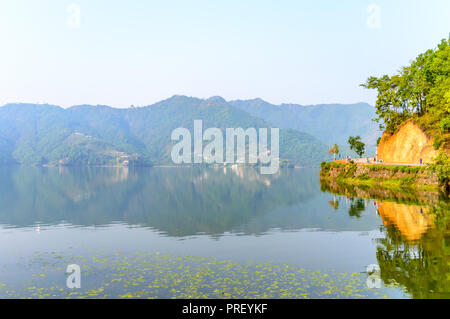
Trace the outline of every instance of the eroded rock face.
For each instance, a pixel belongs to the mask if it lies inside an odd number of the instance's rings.
[[[395,134],[384,133],[377,150],[378,158],[386,163],[419,164],[422,157],[423,163],[431,163],[438,153],[433,146],[433,140],[427,137],[420,127],[415,124],[411,121],[408,121],[399,128]]]

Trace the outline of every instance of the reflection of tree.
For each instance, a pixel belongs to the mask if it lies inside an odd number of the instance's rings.
[[[385,238],[376,240],[379,245],[377,249],[377,257],[381,270],[381,277],[385,283],[396,283],[404,286],[407,292],[411,294],[414,298],[450,298],[450,217],[448,213],[450,210],[450,206],[448,202],[440,202],[437,206],[433,207],[432,212],[434,216],[434,229],[430,231],[417,240],[413,241],[408,240],[394,225],[388,225],[385,230]]]
[[[393,190],[367,187],[363,188],[352,185],[342,185],[331,181],[321,180],[321,191],[347,196],[353,198],[374,198],[378,200],[388,200],[381,203],[378,210],[385,226],[383,231],[386,237],[377,239],[377,259],[381,271],[380,275],[385,284],[402,286],[413,298],[450,298],[450,203],[447,197],[434,193]],[[357,216],[365,203],[361,200],[352,201],[349,211],[350,216]]]
[[[329,205],[336,211],[339,209],[339,205],[340,203],[338,199],[337,201],[336,195],[335,195],[332,201],[329,201]]]
[[[349,206],[348,213],[350,217],[353,217],[359,218],[361,217],[361,213],[365,210],[365,204],[363,199],[357,198],[356,199],[352,198],[351,201],[350,208]]]

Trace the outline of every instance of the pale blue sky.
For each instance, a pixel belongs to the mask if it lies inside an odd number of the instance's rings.
[[[147,105],[176,94],[203,97],[219,95],[227,99],[243,99],[259,97],[273,103],[297,103],[301,104],[374,102],[375,94],[358,87],[368,76],[394,72],[421,52],[433,47],[450,32],[450,0],[399,0],[391,1],[339,0],[292,1],[240,0],[139,1],[85,0],[1,0],[0,5],[0,105],[10,102],[44,102],[66,106],[77,104],[105,104],[117,107],[127,107],[131,105]],[[377,4],[381,10],[380,28],[370,28],[367,23],[369,15],[367,9],[370,4]],[[78,4],[80,9],[80,27],[69,27],[67,7],[71,4]]]

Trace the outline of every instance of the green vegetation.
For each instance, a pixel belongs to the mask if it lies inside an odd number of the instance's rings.
[[[348,143],[350,147],[350,149],[354,151],[360,158],[364,155],[365,151],[365,143],[362,142],[360,136],[355,136],[357,137],[350,136],[348,139]]]
[[[365,204],[360,198],[375,199],[382,206],[390,201],[394,210],[396,204],[411,206],[411,226],[415,225],[415,219],[419,220],[423,215],[432,220],[432,226],[418,238],[412,239],[406,237],[407,233],[388,218],[383,219],[385,227],[381,228],[384,236],[375,239],[377,246],[376,258],[380,269],[379,275],[385,285],[389,287],[401,287],[414,298],[450,298],[450,280],[449,276],[450,268],[449,257],[450,247],[449,243],[450,229],[450,204],[448,197],[436,195],[436,193],[413,190],[399,190],[381,189],[377,187],[369,187],[339,184],[325,180],[321,180],[321,186],[323,190],[334,194],[335,202],[339,203],[340,194],[352,200],[348,212],[350,216],[358,217]]]
[[[383,291],[371,290],[366,285],[366,275],[359,273],[313,271],[283,264],[250,262],[244,263],[191,256],[178,256],[156,252],[152,253],[145,252],[127,253],[118,250],[109,253],[95,252],[91,255],[71,256],[62,252],[38,253],[26,260],[26,267],[33,269],[33,277],[19,286],[12,287],[7,283],[0,283],[0,298],[47,298],[88,299],[116,298],[127,299],[131,298],[202,299],[210,298],[225,299],[265,299],[270,298],[297,299],[320,298],[387,298]],[[56,280],[68,265],[74,263],[79,264],[83,271],[83,288],[75,291],[67,288],[64,280]]]
[[[230,101],[232,105],[257,117],[263,119],[276,127],[294,129],[294,130],[307,132],[322,141],[327,145],[332,145],[336,143],[343,154],[348,152],[347,140],[349,136],[359,135],[368,146],[367,152],[375,154],[375,145],[377,137],[379,136],[377,124],[370,119],[376,116],[373,106],[366,103],[346,104],[306,105],[288,104],[274,105],[260,99],[254,99],[250,100],[246,100]]]
[[[349,164],[345,164],[334,162],[328,162],[323,161],[320,165],[322,169],[322,172],[326,172],[330,170],[330,168],[344,167],[348,165]]]
[[[205,100],[180,96],[175,96],[150,106],[126,109],[116,109],[106,106],[92,106],[86,105],[76,106],[66,109],[51,105],[11,104],[0,107],[0,164],[13,163],[35,165],[117,165],[140,166],[154,164],[172,164],[170,154],[173,143],[171,139],[171,132],[178,127],[185,127],[192,131],[194,120],[203,120],[204,128],[217,127],[223,130],[228,127],[257,128],[270,128],[271,124],[231,105],[221,98],[213,98]],[[295,165],[312,166],[326,158],[326,146],[317,139],[309,134],[290,129],[280,129],[280,157],[282,161],[290,163],[285,166]]]
[[[396,189],[400,190],[409,188],[416,189],[436,191],[439,185],[429,184],[425,184],[418,181],[429,176],[431,172],[427,167],[394,165],[360,165],[352,163],[345,164],[333,162],[322,162],[320,175],[322,180],[331,179],[331,170],[335,170],[333,174],[335,182],[344,185],[354,185],[370,187],[382,187],[388,189]]]
[[[365,167],[369,168],[372,171],[377,171],[386,170],[392,172],[392,174],[394,174],[398,172],[412,174],[416,174],[420,172],[425,172],[426,168],[422,166],[416,166],[396,165],[366,165]]]
[[[436,299],[441,298],[446,299],[450,298],[450,264],[449,260],[450,244],[449,238],[450,220],[450,202],[446,201],[439,201],[437,204],[432,206],[430,210],[430,215],[434,216],[433,223],[434,227],[433,231],[428,232],[417,242],[406,241],[404,237],[398,229],[392,224],[384,230],[386,237],[377,239],[377,259],[381,269],[381,279],[385,282],[403,286],[410,293],[413,298],[426,299],[432,298]],[[415,255],[415,259],[410,257]]]
[[[349,216],[355,218],[360,218],[362,213],[366,208],[364,202],[364,200],[360,198],[355,198],[357,199],[352,198],[348,212]]]
[[[331,154],[335,155],[334,156],[334,160],[336,160],[336,156],[340,153],[339,148],[337,144],[336,145],[335,143],[333,147],[329,149],[328,153]]]
[[[402,177],[393,179],[375,178],[370,178],[366,176],[362,175],[357,178],[339,178],[339,183],[349,185],[354,185],[364,187],[380,187],[384,189],[404,191],[406,189],[414,189],[426,191],[437,191],[437,186],[429,185],[425,185],[417,184],[414,177]]]
[[[429,137],[434,139],[433,146],[436,150],[440,150],[440,154],[428,168],[436,174],[443,189],[448,192],[449,186],[450,166],[448,156],[450,149],[450,40],[443,39],[437,48],[419,55],[410,65],[402,67],[398,74],[392,76],[384,75],[380,77],[369,77],[363,87],[378,90],[378,95],[375,107],[377,116],[376,121],[380,124],[380,128],[389,133],[394,133],[402,123],[411,120],[420,126]]]
[[[344,195],[350,199],[355,198],[373,199],[404,204],[428,204],[440,197],[438,192],[424,192],[423,190],[408,188],[399,189],[378,187],[370,187],[372,186],[363,184],[357,185],[349,183],[342,183],[329,179],[321,178],[320,183],[322,192],[329,192],[335,196],[340,195]]]
[[[434,172],[437,176],[442,186],[447,193],[450,192],[450,156],[443,151],[441,151],[432,164],[429,165],[429,169]]]
[[[421,126],[427,134],[435,139],[435,148],[450,149],[450,40],[443,40],[436,49],[427,51],[419,56],[409,65],[401,68],[400,73],[393,76],[384,75],[380,77],[369,77],[366,83],[361,86],[370,89],[375,89],[379,92],[376,104],[376,115],[381,128],[393,134],[401,124],[411,119]]]

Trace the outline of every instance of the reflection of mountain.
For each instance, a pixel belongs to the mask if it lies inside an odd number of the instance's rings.
[[[412,241],[420,239],[429,229],[433,227],[433,222],[434,216],[429,214],[429,208],[421,206],[413,205],[400,204],[392,202],[383,202],[379,204],[378,211],[385,225],[393,224],[407,240]]]
[[[233,170],[220,168],[215,170],[178,169],[170,170],[144,170],[140,175],[146,182],[140,192],[129,201],[125,219],[127,222],[141,224],[156,228],[165,232],[172,236],[179,236],[192,235],[200,233],[211,234],[220,234],[227,231],[231,231],[244,224],[253,218],[259,218],[268,212],[280,206],[291,205],[297,202],[307,201],[314,196],[314,188],[310,186],[314,180],[314,174],[290,174],[282,173],[277,176],[260,176],[256,170],[241,168]]]
[[[53,224],[65,222],[77,225],[105,225],[115,222],[120,222],[154,228],[173,236],[193,235],[198,233],[219,234],[236,229],[250,221],[278,208],[309,201],[319,193],[316,178],[316,171],[304,170],[282,170],[276,175],[259,175],[257,170],[239,167],[226,169],[168,168],[137,169],[125,168],[33,168],[18,167],[0,169],[0,223],[20,227],[32,225],[36,223]]]

